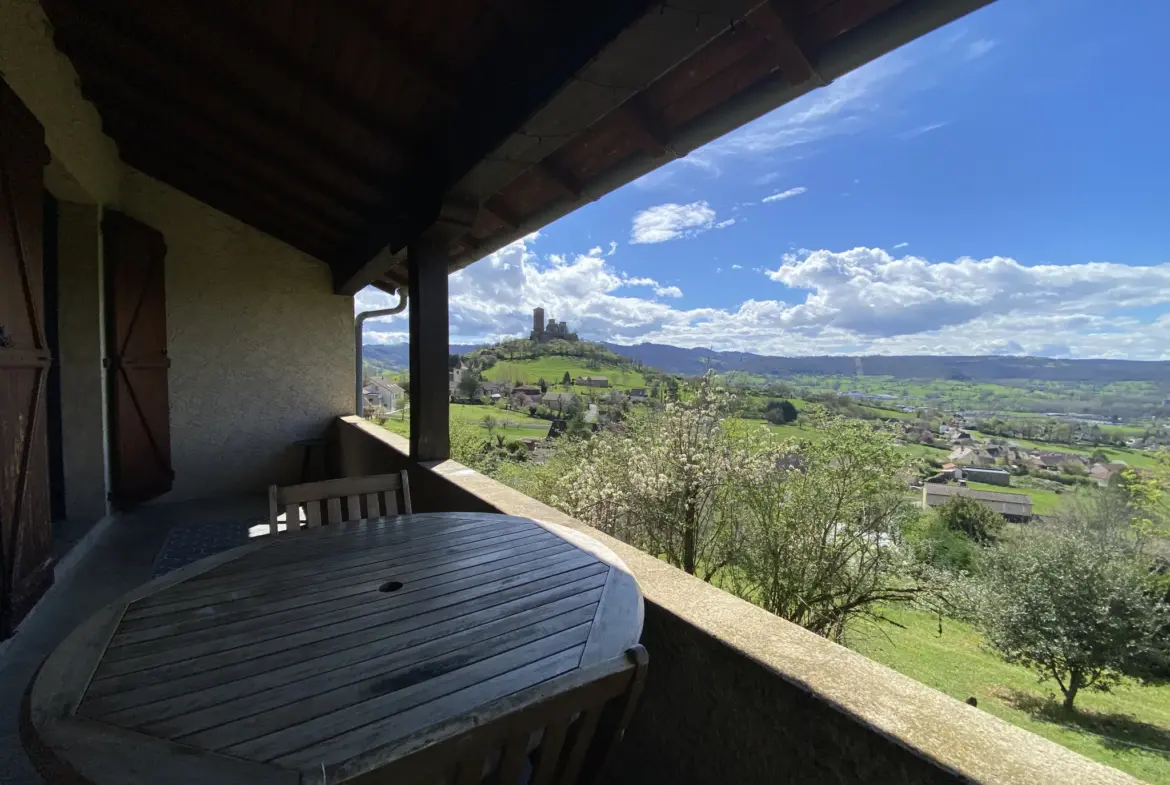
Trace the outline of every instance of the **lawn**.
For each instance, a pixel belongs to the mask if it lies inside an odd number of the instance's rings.
[[[521,413],[503,410],[493,406],[484,405],[454,404],[450,405],[450,420],[471,423],[483,429],[486,437],[487,432],[482,423],[485,416],[490,416],[497,421],[494,433],[505,437],[506,441],[514,441],[524,438],[546,438],[551,423],[545,420],[533,418]],[[407,411],[404,418],[400,413],[392,415],[383,425],[389,430],[400,435],[409,436],[410,417]]]
[[[1077,698],[1079,715],[1071,719],[1062,716],[1051,700],[1060,693],[1054,682],[1038,683],[1030,670],[1005,663],[996,654],[981,648],[981,635],[968,625],[944,619],[940,636],[937,616],[923,611],[891,608],[884,613],[905,629],[884,625],[881,631],[867,625],[850,632],[850,647],[877,661],[960,700],[975,696],[979,708],[1093,759],[1115,767],[1151,783],[1170,783],[1170,686],[1145,687],[1127,683],[1112,693],[1082,692]]]
[[[622,389],[648,386],[642,374],[631,368],[603,365],[596,368],[588,368],[583,359],[564,356],[545,356],[528,360],[516,361],[500,361],[484,372],[484,378],[490,381],[535,384],[542,378],[551,385],[557,385],[554,390],[564,390],[559,385],[567,371],[574,380],[580,376],[606,376],[609,380],[611,387]],[[604,393],[604,388],[589,388],[573,386],[573,392],[600,389]]]

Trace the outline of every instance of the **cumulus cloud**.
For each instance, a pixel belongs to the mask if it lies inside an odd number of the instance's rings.
[[[762,199],[762,203],[770,203],[784,200],[806,193],[808,188],[801,186],[775,193]]]
[[[1047,356],[1170,359],[1170,263],[1142,266],[1105,262],[1028,266],[1008,257],[932,261],[910,255],[899,256],[879,248],[858,248],[840,251],[802,249],[761,270],[766,285],[738,307],[682,309],[668,302],[683,293],[652,278],[623,276],[603,257],[567,254],[559,265],[537,253],[538,240],[529,236],[450,276],[452,342],[471,343],[527,333],[533,306],[543,306],[551,317],[566,319],[584,338],[627,343],[644,341],[771,354],[1033,354]],[[367,341],[398,342],[406,339],[406,318],[400,317],[368,324]],[[356,309],[390,306],[394,298],[366,289],[354,300]]]
[[[639,244],[659,243],[696,235],[715,227],[716,212],[705,201],[698,201],[687,204],[667,203],[653,206],[634,215],[630,243]]]
[[[742,266],[738,264],[734,264],[730,266],[732,270],[738,270],[742,269]]]

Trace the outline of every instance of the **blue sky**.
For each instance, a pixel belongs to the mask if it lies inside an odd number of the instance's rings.
[[[452,276],[452,343],[472,343],[525,332],[534,304],[571,323],[585,338],[630,343],[645,341],[776,354],[888,353],[1009,354],[1170,360],[1170,112],[1162,36],[1170,26],[1170,4],[1157,0],[1001,0],[840,78]],[[368,324],[370,341],[405,341],[404,318]],[[380,303],[384,296],[370,291],[358,297],[359,309]]]

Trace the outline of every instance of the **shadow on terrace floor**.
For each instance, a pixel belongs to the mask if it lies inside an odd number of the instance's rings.
[[[0,654],[0,783],[7,785],[42,785],[42,781],[26,758],[18,737],[18,711],[21,697],[30,678],[43,659],[70,631],[95,611],[156,575],[201,557],[247,541],[248,526],[267,520],[266,498],[244,498],[150,505],[116,519],[93,547],[65,577],[54,586]]]

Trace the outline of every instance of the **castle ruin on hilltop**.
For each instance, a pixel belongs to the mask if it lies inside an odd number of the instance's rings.
[[[541,307],[536,307],[533,312],[533,328],[530,336],[531,340],[541,342],[556,340],[578,341],[578,335],[574,332],[570,332],[567,322],[558,322],[551,318],[545,324],[545,310]]]

